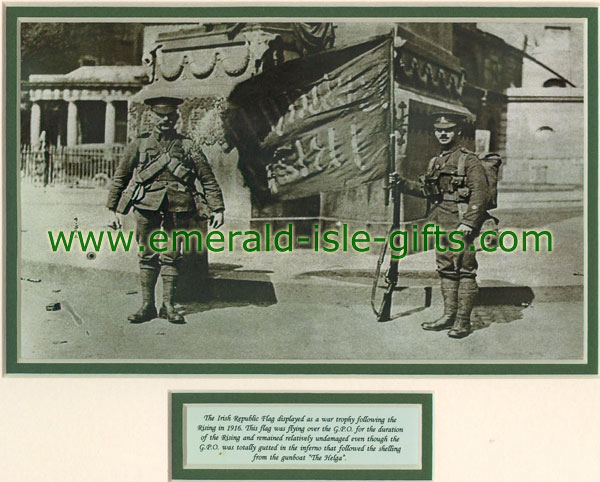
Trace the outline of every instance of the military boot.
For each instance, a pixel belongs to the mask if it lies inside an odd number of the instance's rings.
[[[170,323],[179,324],[186,324],[184,317],[178,312],[176,310],[173,304],[173,300],[176,286],[177,276],[162,275],[163,285],[163,303],[160,310],[159,315],[162,318],[166,318]]]
[[[158,275],[158,271],[151,269],[140,269],[140,279],[142,294],[142,306],[137,312],[128,316],[127,319],[134,324],[147,322],[157,317],[157,313],[155,303],[155,288]]]
[[[459,280],[453,280],[445,278],[441,278],[441,290],[444,303],[444,312],[443,316],[431,322],[425,322],[421,325],[424,330],[439,331],[451,328],[455,322],[457,310],[457,300],[459,284]]]
[[[469,335],[472,330],[470,319],[472,309],[478,294],[478,288],[476,280],[468,278],[470,279],[461,279],[460,282],[458,294],[458,309],[455,322],[451,330],[448,332],[448,336],[455,338],[463,338]]]

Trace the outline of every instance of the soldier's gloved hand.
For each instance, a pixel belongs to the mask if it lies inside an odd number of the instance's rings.
[[[460,224],[457,229],[457,230],[462,232],[466,236],[468,236],[472,234],[474,229],[469,226],[464,224]]]
[[[111,227],[117,230],[122,229],[123,225],[124,216],[121,214],[114,211],[112,211],[113,218],[111,224],[108,225]]]
[[[389,173],[388,180],[389,186],[393,187],[396,183],[400,189],[406,184],[406,179],[395,172],[390,174]]]
[[[224,213],[221,211],[217,212],[213,212],[210,217],[209,222],[209,227],[212,229],[217,229],[223,225],[224,221]]]

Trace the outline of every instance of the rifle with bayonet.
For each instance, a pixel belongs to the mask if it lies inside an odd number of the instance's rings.
[[[391,317],[392,296],[398,281],[398,275],[399,259],[392,257],[387,271],[385,277],[385,281],[387,285],[385,291],[380,309],[376,314],[378,322],[390,321]],[[388,243],[391,234],[400,228],[400,185],[398,172],[394,171],[389,177],[387,189],[390,194],[393,205],[392,224],[388,238]],[[380,264],[383,260],[383,255],[380,260]],[[376,278],[375,283],[380,282]]]
[[[395,85],[393,68],[394,64],[394,47],[397,37],[395,29],[391,33],[392,42],[390,44],[390,70],[389,87],[390,103],[389,116],[390,138],[388,165],[385,189],[385,205],[389,206],[390,194],[393,205],[392,224],[389,232],[387,241],[384,246],[378,261],[371,297],[371,306],[379,322],[391,320],[392,297],[398,281],[398,259],[393,257],[385,276],[386,288],[379,311],[375,306],[376,293],[379,286],[379,280],[382,266],[391,234],[400,228],[400,179],[396,156],[397,133],[395,125],[395,104],[394,95]],[[402,112],[400,129],[402,129],[406,117],[404,113],[406,106],[402,101],[400,107]]]

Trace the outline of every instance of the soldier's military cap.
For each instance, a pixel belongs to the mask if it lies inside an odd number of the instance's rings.
[[[431,122],[434,128],[438,129],[442,129],[455,127],[462,124],[466,120],[466,116],[462,114],[451,112],[437,112],[430,115]]]
[[[161,96],[159,97],[151,97],[144,100],[144,103],[150,106],[153,111],[159,114],[164,115],[172,113],[177,111],[177,106],[183,103],[183,99],[174,97]]]

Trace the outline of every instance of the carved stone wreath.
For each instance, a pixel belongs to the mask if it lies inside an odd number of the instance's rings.
[[[461,97],[465,82],[465,78],[464,71],[456,72],[436,64],[409,51],[404,49],[397,50],[396,65],[396,75],[400,83],[410,85],[419,89],[450,97],[455,99]]]

